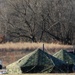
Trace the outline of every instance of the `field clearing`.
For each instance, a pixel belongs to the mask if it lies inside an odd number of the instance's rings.
[[[52,43],[41,43],[37,42],[39,43],[35,43],[31,42],[33,43],[27,42],[22,42],[14,43],[10,42],[10,44],[8,41],[7,43],[1,44],[0,45],[0,49],[24,49],[28,48],[29,49],[42,48],[43,44],[44,44],[46,49],[62,49],[60,48],[67,49],[73,49],[73,46],[71,45],[65,45],[57,43],[56,44]]]
[[[6,43],[4,43],[0,44],[0,58],[3,62],[3,66],[6,66],[16,61],[24,56],[29,53],[33,51],[38,48],[43,48],[43,43],[39,43],[38,41],[38,43],[24,42],[19,42],[15,43],[9,42],[11,43],[8,42]],[[65,45],[57,43],[56,44],[52,43],[44,43],[44,45],[45,51],[52,55],[56,52],[60,50],[61,49],[70,50],[74,50],[73,46],[71,45]]]

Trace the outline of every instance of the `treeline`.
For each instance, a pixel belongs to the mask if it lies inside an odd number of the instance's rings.
[[[10,41],[16,42],[21,41],[25,42],[23,41],[39,42],[59,42],[65,44],[74,44],[75,40],[75,1],[73,0],[8,0],[4,3],[6,4],[5,8],[1,8],[0,15],[0,32],[6,35],[6,37],[10,37],[8,38],[12,40]]]

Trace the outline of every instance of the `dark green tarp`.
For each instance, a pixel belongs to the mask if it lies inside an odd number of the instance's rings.
[[[47,53],[40,49],[38,49],[34,51],[25,56],[17,61],[11,64],[6,67],[8,72],[9,73],[14,74],[14,73],[18,74],[25,73],[49,73],[54,72],[52,73],[58,72],[56,73],[60,72],[59,73],[65,72],[65,67],[66,63],[58,59]]]
[[[55,57],[67,63],[68,64],[74,64],[75,66],[75,55],[70,53],[65,50],[61,50],[59,51],[53,55]]]

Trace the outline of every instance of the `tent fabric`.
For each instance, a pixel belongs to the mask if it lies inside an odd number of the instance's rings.
[[[55,57],[67,63],[67,64],[71,64],[75,65],[75,55],[74,55],[70,53],[65,50],[61,50],[59,51],[53,55]]]
[[[66,65],[65,62],[62,61],[58,59],[47,53],[40,49],[38,49],[34,51],[25,56],[17,61],[11,64],[6,67],[8,72],[8,73],[15,74],[13,73],[20,74],[25,72],[26,73],[30,72],[31,73],[44,73],[57,72],[65,72],[60,68],[58,68],[62,65]]]

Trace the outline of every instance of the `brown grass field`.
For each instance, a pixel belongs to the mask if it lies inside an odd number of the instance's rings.
[[[14,62],[27,54],[33,51],[38,48],[42,48],[43,47],[43,43],[38,43],[40,42],[36,43],[24,42],[13,43],[11,42],[9,43],[8,41],[7,43],[1,44],[0,45],[0,59],[2,60],[3,64],[3,66],[6,66]],[[66,45],[60,44],[56,43],[58,44],[50,43],[44,43],[45,47],[44,45],[46,51],[51,54],[53,54],[61,49],[69,50],[73,50],[74,49],[72,45]],[[75,73],[68,73],[70,74],[66,73],[68,74],[63,73],[57,74],[59,73],[53,73],[55,74],[50,73],[52,74],[20,74],[23,75],[75,75]]]
[[[1,44],[0,45],[0,49],[4,49],[2,48],[7,49],[11,49],[9,48],[16,49],[24,49],[28,48],[29,49],[42,48],[43,43],[38,43],[40,42],[36,43],[24,42],[13,43],[11,42],[9,43],[8,41],[7,43]],[[44,43],[46,49],[51,49],[55,48],[56,49],[62,49],[60,48],[65,49],[73,49],[73,46],[71,45],[65,45],[57,43],[58,44],[50,43]]]
[[[2,61],[3,62],[3,66],[6,66],[14,62],[27,54],[33,51],[38,48],[42,48],[43,47],[43,43],[38,43],[40,42],[36,43],[24,42],[12,43],[11,41],[10,43],[8,42],[6,43],[0,44],[0,58]],[[51,54],[51,55],[60,50],[61,49],[69,50],[73,50],[74,49],[72,45],[66,45],[60,44],[56,43],[58,44],[50,43],[44,43],[45,51]]]

